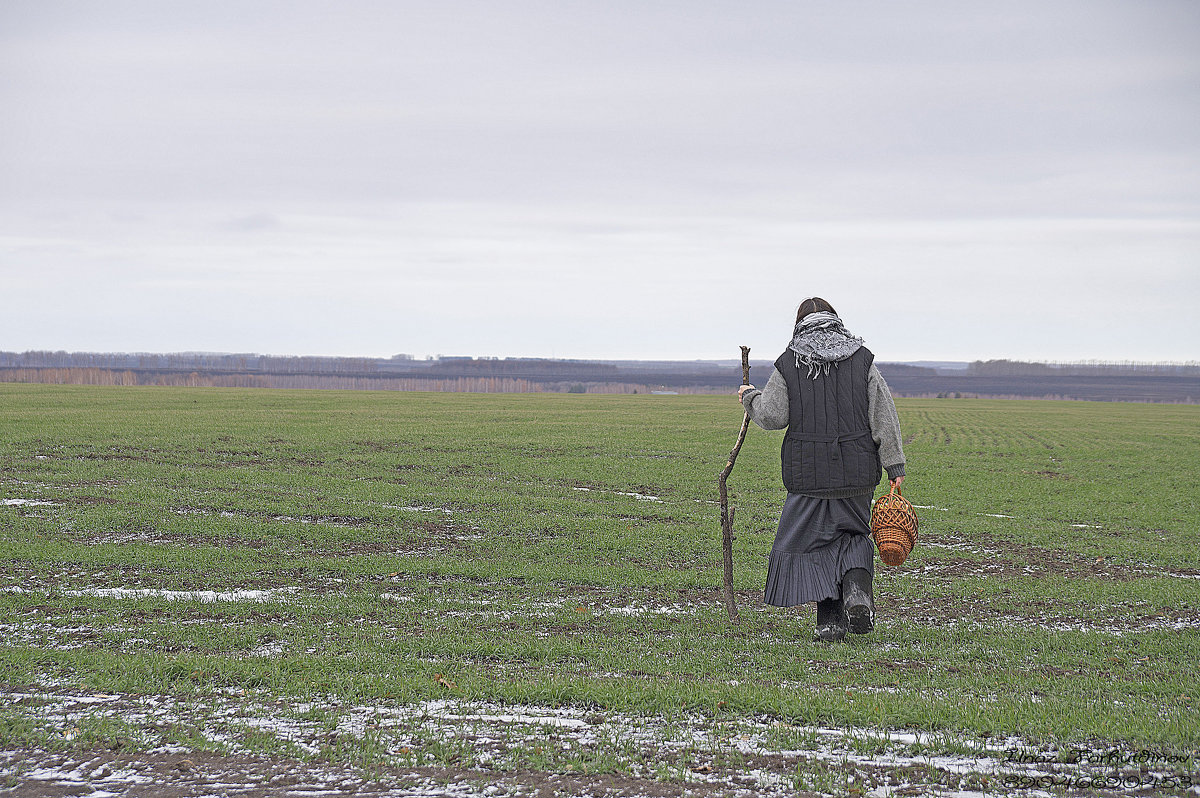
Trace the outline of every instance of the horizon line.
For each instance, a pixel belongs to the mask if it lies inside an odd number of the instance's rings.
[[[401,353],[386,356],[355,354],[283,354],[245,351],[187,350],[165,351],[135,350],[96,350],[27,349],[23,350],[0,350],[0,353],[23,355],[38,353],[77,355],[218,356],[241,356],[279,358],[358,359],[389,361],[420,362],[447,360],[475,360],[479,361],[534,360],[568,362],[713,362],[718,363],[737,362],[737,357],[660,357],[644,358],[622,357],[576,357],[525,355],[457,355],[441,353],[420,355]],[[923,356],[918,358],[876,358],[881,363],[913,364],[922,363],[963,363],[1014,362],[1053,365],[1132,365],[1199,366],[1200,360],[1195,359],[1183,360],[1161,359],[1157,360],[1084,358],[1070,360],[1015,357],[1011,356],[967,359]],[[770,362],[774,358],[756,358],[752,356],[751,361]]]

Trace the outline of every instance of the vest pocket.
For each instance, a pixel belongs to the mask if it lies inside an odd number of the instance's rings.
[[[785,435],[781,453],[783,480],[786,488],[791,492],[801,492],[873,485],[878,483],[881,471],[874,442],[868,430],[858,430],[840,434],[802,433],[789,433]]]

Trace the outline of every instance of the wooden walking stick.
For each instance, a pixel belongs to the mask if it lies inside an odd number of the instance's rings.
[[[718,480],[722,531],[723,535],[724,599],[731,624],[738,624],[739,618],[732,581],[733,564],[732,559],[733,525],[735,511],[728,506],[727,479],[734,466],[738,454],[746,436],[750,420],[749,414],[745,413],[737,439],[724,468],[719,475]],[[741,346],[743,385],[749,385],[749,347]]]

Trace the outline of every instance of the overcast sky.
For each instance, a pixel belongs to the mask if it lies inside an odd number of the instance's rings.
[[[0,350],[259,352],[277,354],[540,356],[595,358],[736,358],[741,343],[771,359],[787,345],[798,301],[815,294],[828,298],[881,359],[1200,360],[1200,2],[727,2],[303,2],[76,2],[3,0],[0,23]]]

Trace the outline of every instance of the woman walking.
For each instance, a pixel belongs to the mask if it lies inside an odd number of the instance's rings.
[[[899,423],[891,393],[862,340],[848,332],[831,304],[820,297],[811,297],[800,304],[790,345],[775,362],[775,368],[763,391],[746,384],[739,389],[739,397],[750,418],[763,429],[786,429],[781,453],[783,482],[788,492],[769,560],[765,602],[782,607],[817,602],[816,641],[842,641],[848,633],[869,633],[874,627],[873,577],[875,548],[869,536],[871,498],[885,468],[891,485],[900,486],[906,472]]]

